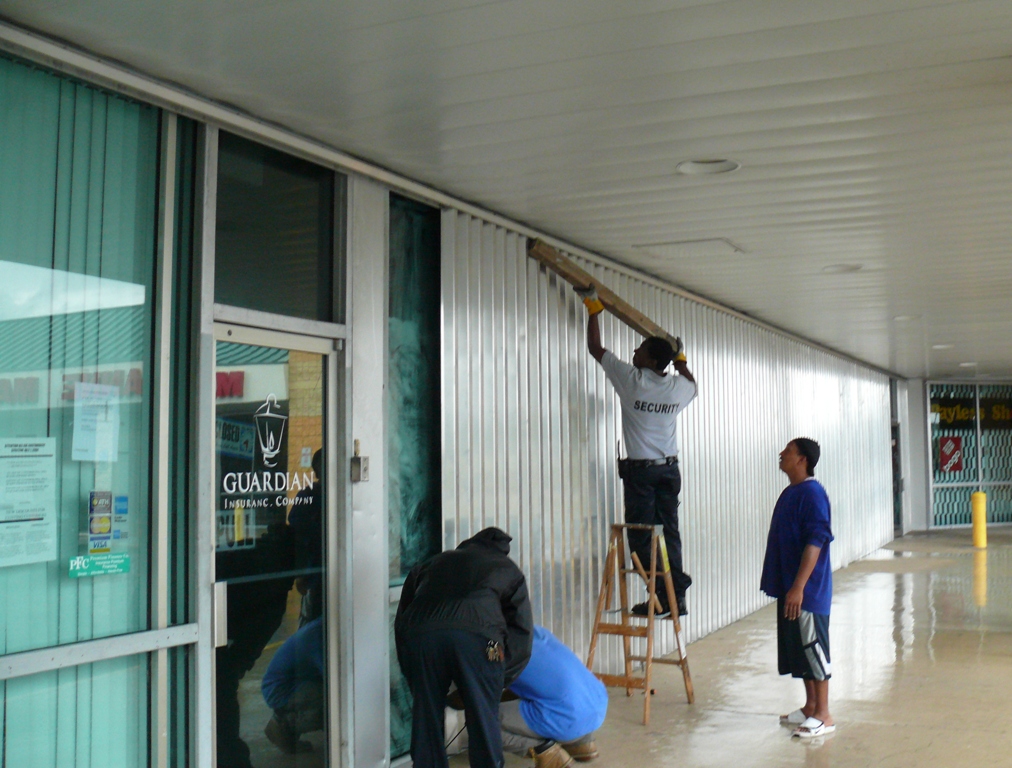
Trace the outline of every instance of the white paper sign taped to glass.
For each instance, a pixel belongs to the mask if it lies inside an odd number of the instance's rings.
[[[120,390],[117,386],[76,382],[75,387],[74,416],[74,425],[72,449],[72,459],[76,461],[115,462],[118,458],[119,428],[120,424],[119,401]]]
[[[6,567],[55,560],[57,555],[56,460],[56,438],[25,438],[0,440],[0,567]]]

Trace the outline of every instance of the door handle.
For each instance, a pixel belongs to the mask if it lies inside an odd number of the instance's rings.
[[[228,614],[227,599],[227,582],[221,581],[214,582],[213,605],[213,625],[214,647],[222,647],[226,645],[228,640],[227,619]]]

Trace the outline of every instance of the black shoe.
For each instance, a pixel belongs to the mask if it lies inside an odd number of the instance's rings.
[[[633,615],[646,617],[648,614],[648,602],[643,602],[633,606],[631,612]],[[666,606],[662,603],[660,612],[655,611],[654,616],[657,618],[662,618],[670,615],[670,608]]]
[[[684,595],[676,595],[676,599],[678,608],[678,612],[679,616],[686,616],[688,613],[687,609]]]

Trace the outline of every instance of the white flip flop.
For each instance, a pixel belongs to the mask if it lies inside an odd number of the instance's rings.
[[[809,739],[830,734],[835,731],[836,725],[827,725],[824,722],[813,717],[808,717],[798,728],[793,731],[792,736],[804,739]]]
[[[781,715],[779,719],[780,724],[785,726],[789,725],[800,726],[807,718],[807,717],[800,708],[786,715]]]

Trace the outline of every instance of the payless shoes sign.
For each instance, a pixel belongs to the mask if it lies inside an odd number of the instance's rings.
[[[985,430],[1002,429],[1012,429],[1012,398],[981,398],[978,412],[975,398],[941,398],[931,400],[931,409],[932,419],[938,426],[949,429],[976,429],[975,415],[979,416],[981,429]]]

